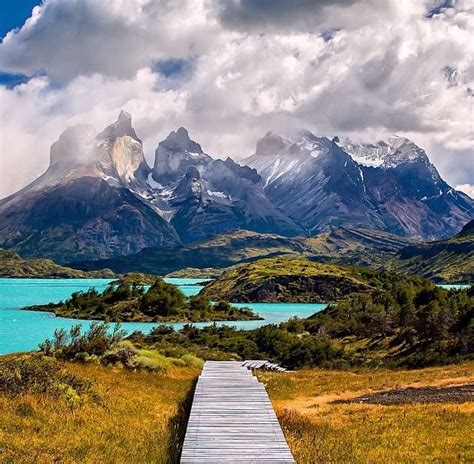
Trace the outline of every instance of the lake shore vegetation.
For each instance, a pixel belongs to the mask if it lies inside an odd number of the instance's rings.
[[[257,320],[261,318],[248,308],[237,308],[225,301],[220,301],[213,303],[205,296],[201,295],[186,297],[180,289],[175,286],[155,277],[154,282],[149,288],[145,288],[141,285],[124,283],[118,285],[110,284],[102,294],[93,288],[83,292],[74,292],[70,298],[63,302],[31,306],[23,309],[30,310],[51,312],[58,316],[79,319],[102,320],[113,322],[132,322],[136,321],[149,322],[196,322],[219,321]]]

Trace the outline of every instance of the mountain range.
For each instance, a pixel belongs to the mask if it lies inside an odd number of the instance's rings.
[[[288,138],[268,132],[257,144],[255,153],[240,163],[230,159],[216,159],[205,153],[199,143],[192,140],[185,128],[179,128],[157,145],[153,168],[147,165],[143,152],[143,144],[133,128],[130,115],[122,111],[116,121],[98,134],[89,126],[79,125],[67,129],[51,147],[49,167],[43,175],[18,192],[0,201],[0,247],[13,249],[26,258],[49,257],[60,263],[91,261],[135,254],[147,249],[171,250],[188,246],[218,234],[243,229],[260,234],[276,234],[281,237],[310,237],[342,227],[346,229],[372,229],[399,235],[411,240],[432,240],[452,237],[474,216],[472,199],[450,187],[441,177],[423,150],[407,139],[398,137],[368,145],[356,143],[346,139],[318,137],[307,130]]]
[[[376,144],[356,144],[347,139],[317,137],[308,131],[302,131],[296,137],[288,138],[269,133],[258,142],[255,154],[244,161],[247,165],[256,169],[263,178],[265,192],[272,203],[283,210],[311,235],[326,230],[331,226],[360,227],[385,231],[417,239],[430,240],[449,237],[458,232],[473,215],[473,201],[466,195],[451,188],[441,177],[423,150],[406,138],[394,137]]]

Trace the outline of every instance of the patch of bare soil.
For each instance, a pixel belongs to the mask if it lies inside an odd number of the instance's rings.
[[[349,399],[333,401],[333,403],[359,403],[386,405],[393,405],[415,403],[461,403],[474,401],[474,384],[466,384],[462,385],[439,387],[405,388],[399,388],[386,391],[368,394]]]

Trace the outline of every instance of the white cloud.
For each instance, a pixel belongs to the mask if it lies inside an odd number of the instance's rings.
[[[199,55],[215,44],[219,37],[219,23],[209,20],[206,13],[205,0],[110,0],[106,2],[94,0],[46,0],[43,5],[35,8],[33,15],[20,30],[10,31],[3,40],[0,49],[0,68],[7,71],[30,75],[45,70],[52,79],[67,80],[82,74],[101,73],[108,76],[128,78],[134,75],[138,69],[150,65],[156,60],[177,57],[187,58]]]
[[[462,185],[458,185],[455,187],[457,191],[458,190],[463,192],[469,196],[474,199],[474,185],[472,184],[460,184]]]
[[[438,4],[433,1],[339,1],[333,4],[324,0],[295,2],[295,9],[288,14],[288,2],[276,2],[283,11],[272,10],[272,15],[248,16],[255,8],[262,13],[263,0],[233,1],[226,10],[218,0],[111,0],[106,3],[93,0],[47,0],[19,31],[10,32],[0,45],[0,71],[32,75],[43,70],[48,77],[34,77],[27,83],[11,89],[0,86],[0,146],[1,168],[0,197],[21,187],[47,166],[50,145],[68,125],[81,122],[93,124],[99,129],[114,120],[121,107],[132,113],[137,132],[144,141],[146,154],[151,163],[157,142],[178,126],[184,125],[207,152],[216,155],[242,157],[252,153],[257,139],[270,129],[287,133],[304,127],[324,135],[348,135],[374,140],[392,133],[408,136],[425,148],[446,179],[453,184],[473,184],[474,142],[472,128],[472,107],[474,58],[474,5],[468,1],[457,1],[455,8],[444,8],[430,18],[425,15]],[[180,58],[188,65],[185,75],[160,76],[154,63]]]

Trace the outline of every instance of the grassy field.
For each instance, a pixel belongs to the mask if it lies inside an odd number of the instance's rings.
[[[474,449],[472,430],[474,418],[474,403],[444,403],[391,405],[361,404],[333,404],[335,400],[348,399],[372,392],[401,387],[412,387],[454,385],[474,381],[474,362],[461,365],[413,370],[360,370],[356,371],[304,370],[288,374],[262,373],[258,375],[266,385],[292,451],[298,463],[470,463],[474,462]]]
[[[259,377],[266,385],[292,451],[298,463],[474,463],[474,446],[472,442],[472,425],[474,417],[474,403],[439,403],[392,405],[349,403],[332,403],[336,400],[349,400],[364,394],[401,387],[448,386],[474,382],[474,362],[461,365],[413,370],[366,369],[347,371],[312,369],[283,374],[259,373]],[[80,403],[71,400],[71,394],[57,397],[44,393],[10,394],[0,393],[0,463],[177,463],[184,433],[194,383],[199,372],[198,368],[169,366],[165,372],[132,371],[117,367],[61,362],[65,372],[79,379],[92,381],[92,388],[99,398],[95,399],[89,394],[84,394]]]
[[[68,372],[80,378],[91,380],[102,401],[97,403],[89,399],[81,405],[72,407],[70,402],[44,394],[29,394],[12,397],[0,394],[0,463],[161,463],[176,462],[185,426],[190,397],[199,370],[190,368],[175,368],[166,373],[155,373],[143,371],[132,372],[124,369],[90,364],[84,365],[73,363],[65,365]]]

